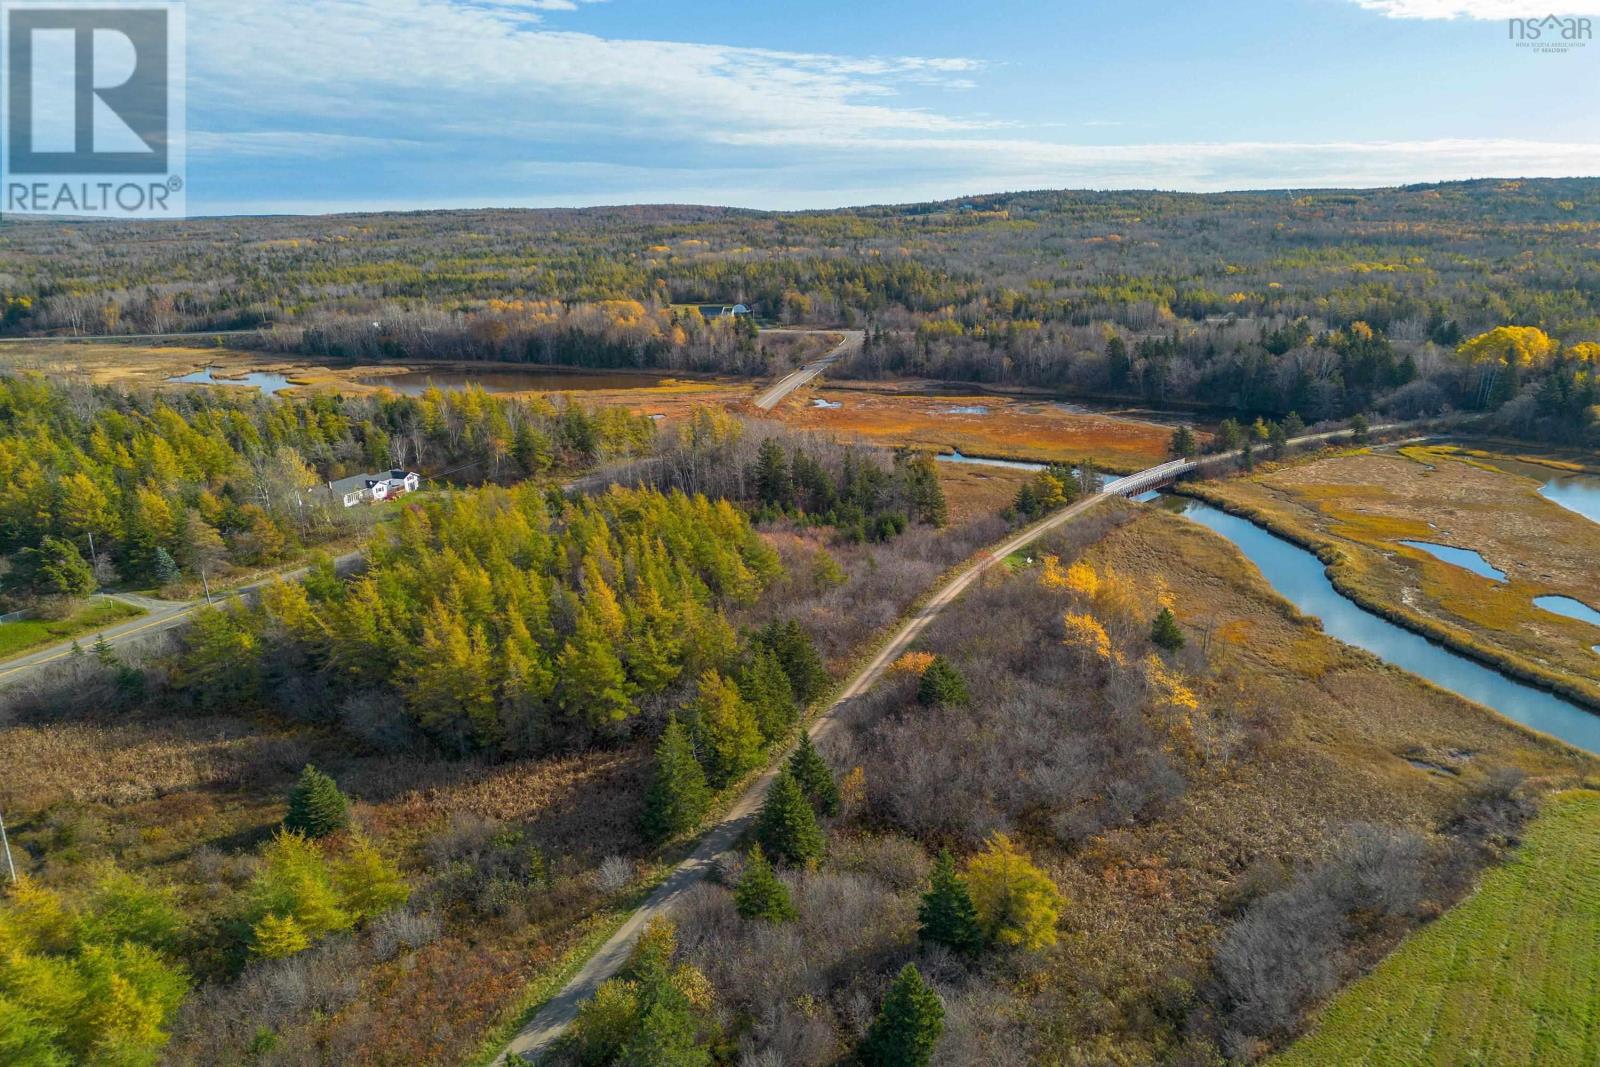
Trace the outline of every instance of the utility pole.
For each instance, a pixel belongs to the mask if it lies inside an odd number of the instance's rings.
[[[11,882],[15,884],[17,880],[17,876],[4,824],[3,815],[0,815],[0,844],[3,848]]]

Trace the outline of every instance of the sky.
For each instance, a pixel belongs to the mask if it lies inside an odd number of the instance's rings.
[[[1600,175],[1600,39],[1558,55],[1518,47],[1508,39],[1507,17],[1556,13],[1600,20],[1600,0],[1451,0],[931,0],[333,0],[192,0],[188,7],[188,202],[190,214],[298,213],[385,209],[688,203],[791,210],[912,201],[1035,188],[1154,188],[1188,190],[1370,186],[1465,178]]]

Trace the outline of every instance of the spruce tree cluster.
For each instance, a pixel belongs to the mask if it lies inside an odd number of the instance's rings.
[[[771,621],[753,636],[752,645],[756,648],[769,650],[775,655],[790,683],[794,697],[802,707],[809,705],[823,693],[828,683],[827,672],[809,634],[797,620]]]

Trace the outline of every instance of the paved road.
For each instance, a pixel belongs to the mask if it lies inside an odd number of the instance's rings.
[[[107,644],[115,648],[137,638],[142,638],[169,630],[183,624],[194,611],[205,603],[204,599],[189,601],[168,601],[131,594],[108,594],[112,598],[144,608],[148,614],[101,630],[80,635],[75,642],[86,649],[104,635]],[[74,641],[70,640],[28,653],[7,661],[0,668],[0,687],[18,683],[36,675],[43,668],[72,654]],[[305,576],[310,568],[300,567],[218,594],[213,598],[219,603],[233,596],[249,597],[274,580],[295,581]],[[358,551],[335,558],[335,567],[342,571],[361,560],[364,556]]]
[[[750,827],[781,762],[776,760],[717,824],[707,831],[693,851],[584,965],[565,987],[539,1010],[494,1062],[499,1067],[511,1053],[536,1062],[575,1019],[578,1009],[604,981],[616,974],[626,961],[636,937],[651,920],[667,915],[687,891],[715,870],[720,857],[734,848]],[[839,697],[808,729],[813,738],[820,741],[834,729],[839,707],[870,689],[941,612],[989,570],[1033,542],[1113,498],[1137,494],[1197,469],[1200,461],[1174,460],[1106,484],[1101,490],[1033,524],[988,551],[935,592],[843,690]],[[1300,437],[1289,443],[1296,446],[1321,443],[1350,433],[1346,430]],[[1205,457],[1207,463],[1237,459],[1239,452]],[[1372,433],[1390,432],[1400,425],[1372,427]]]
[[[839,344],[827,354],[784,377],[756,398],[755,406],[764,411],[770,411],[797,389],[813,380],[827,368],[844,356],[859,351],[864,343],[865,336],[864,331],[796,330],[767,330],[763,334],[802,333],[810,334],[827,333],[840,333],[843,338]]]

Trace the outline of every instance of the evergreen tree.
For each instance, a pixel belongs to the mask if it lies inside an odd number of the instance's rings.
[[[782,446],[776,438],[768,438],[759,445],[755,476],[758,498],[762,504],[782,509],[790,507],[793,502],[793,484],[789,465]]]
[[[937,656],[922,673],[917,692],[917,701],[926,706],[962,705],[968,702],[969,697],[965,682],[957,670],[941,656]]]
[[[180,569],[172,555],[163,547],[157,545],[153,554],[153,571],[158,584],[166,585],[177,581],[181,575]]]
[[[981,950],[984,938],[968,887],[956,870],[954,859],[946,849],[938,857],[932,875],[931,887],[923,896],[918,912],[921,940],[943,945],[960,954],[970,956],[975,955]]]
[[[633,1033],[622,1046],[615,1062],[633,1067],[709,1067],[711,1060],[710,1051],[696,1040],[699,1024],[689,998],[677,984],[665,962],[651,955],[640,961],[633,968],[637,985],[636,1016],[637,1022]]]
[[[797,915],[787,888],[777,877],[765,856],[759,843],[753,845],[747,856],[745,867],[734,893],[737,911],[746,919],[760,919],[775,923],[793,920]]]
[[[1176,652],[1184,647],[1186,640],[1174,614],[1170,608],[1163,607],[1153,622],[1150,637],[1151,641],[1158,647],[1169,652]]]
[[[659,842],[694,828],[704,816],[710,805],[710,792],[703,770],[695,757],[687,728],[675,718],[670,719],[656,750],[656,767],[646,799],[642,828],[648,840]]]
[[[812,808],[790,770],[785,766],[770,789],[756,823],[755,836],[767,856],[780,865],[798,867],[810,865],[822,856],[826,844]]]
[[[311,838],[325,837],[345,829],[349,823],[348,802],[332,778],[307,763],[290,795],[284,825],[287,830]]]
[[[753,649],[738,677],[739,691],[753,713],[762,736],[768,742],[774,741],[786,734],[798,718],[798,710],[790,681],[775,653],[770,648],[758,647]]]
[[[815,748],[809,733],[803,733],[796,749],[788,761],[788,768],[815,811],[820,815],[830,817],[838,814],[840,799],[839,789],[830,769]]]
[[[869,1030],[860,1050],[861,1059],[869,1067],[926,1067],[943,1033],[944,1023],[944,1008],[938,996],[926,983],[914,965],[906,964],[892,984],[879,1013]]]
[[[1173,433],[1170,450],[1174,455],[1185,458],[1191,458],[1198,453],[1198,444],[1194,434],[1190,427],[1186,424],[1181,426]]]
[[[795,698],[802,707],[807,706],[824,692],[828,683],[828,675],[810,635],[798,621],[791,619],[783,622],[772,621],[755,635],[754,644],[772,650],[777,656],[790,682]]]
[[[720,788],[754,766],[762,751],[763,739],[754,714],[735,685],[713,670],[708,670],[700,678],[697,698],[688,710],[688,718],[694,723],[697,748],[701,752],[708,779],[712,785]]]
[[[103,632],[98,634],[92,648],[93,655],[98,662],[107,667],[116,667],[121,663]]]
[[[1297,412],[1291,411],[1284,419],[1282,423],[1287,439],[1292,440],[1305,435],[1307,428],[1305,422]]]

